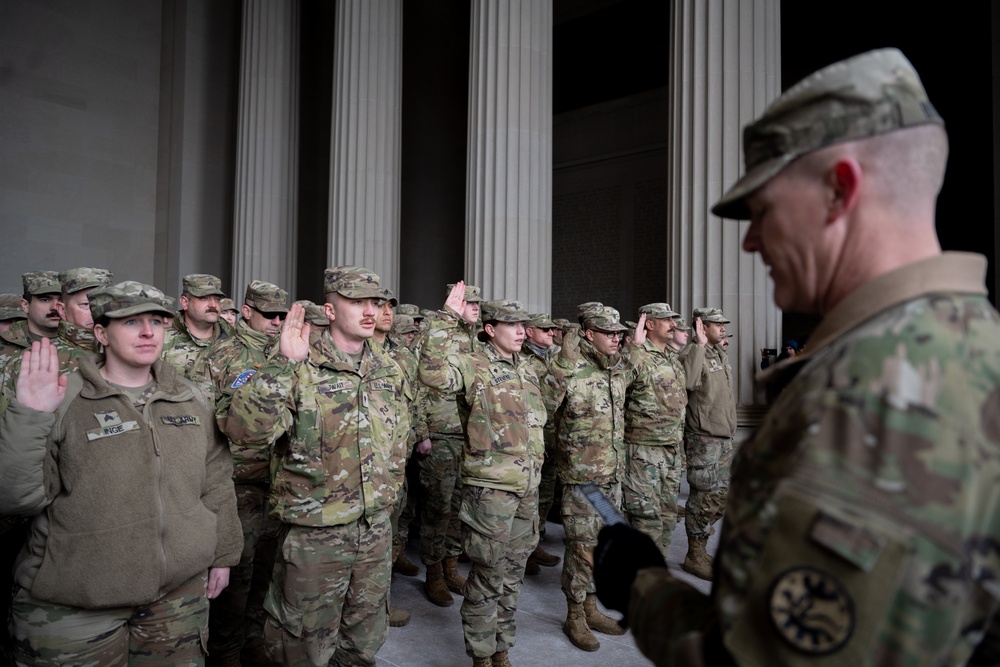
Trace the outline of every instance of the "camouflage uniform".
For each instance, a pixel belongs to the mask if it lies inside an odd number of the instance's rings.
[[[212,337],[206,339],[196,338],[190,332],[185,321],[185,316],[183,311],[174,318],[173,325],[166,333],[161,358],[171,364],[185,377],[190,377],[201,356],[217,341],[228,337],[231,332],[228,323],[221,319],[214,325]],[[214,276],[203,274],[192,274],[184,277],[184,293],[200,297],[214,295],[225,296],[221,288],[221,280]]]
[[[539,488],[539,499],[540,537],[544,537],[546,520],[554,500],[557,481],[556,448],[556,425],[554,419],[548,419],[544,428],[545,456]],[[526,339],[523,345],[521,358],[529,365],[536,376],[542,381],[548,374],[548,368],[557,353],[554,345],[544,349],[536,346]],[[538,314],[533,316],[528,326],[543,328],[555,328],[555,324],[547,314]]]
[[[641,347],[627,346],[631,361],[636,368],[637,378],[628,390],[625,408],[625,441],[627,453],[627,466],[622,485],[626,513],[633,526],[651,536],[666,558],[677,518],[676,507],[684,465],[683,440],[687,397],[684,371],[674,351],[668,346],[663,351],[647,339]],[[678,315],[666,304],[648,304],[639,311],[657,319],[672,318]]]
[[[467,654],[475,658],[488,658],[514,646],[516,631],[514,620],[525,564],[538,541],[537,491],[544,454],[543,429],[546,417],[537,376],[515,355],[506,359],[491,343],[475,354],[453,354],[449,334],[458,331],[460,318],[444,311],[431,323],[420,361],[420,380],[445,395],[456,395],[466,436],[462,466],[463,489],[460,516],[462,523],[462,546],[472,561],[461,612]],[[483,321],[523,322],[529,318],[517,301],[484,303]]]
[[[14,293],[0,293],[0,321],[13,321],[26,319],[26,315],[21,306],[22,296]]]
[[[422,411],[426,417],[427,431],[432,442],[431,452],[420,461],[420,480],[425,492],[423,511],[421,517],[421,560],[429,566],[457,556],[461,553],[458,511],[461,503],[463,430],[455,395],[440,392],[432,386],[421,389]],[[439,325],[418,336],[414,346],[423,365],[424,356],[421,351],[429,344],[438,350],[443,343],[447,343],[450,355],[460,355],[483,349],[476,339],[477,328],[460,318],[446,328]],[[465,297],[467,302],[482,301],[478,286],[467,285]],[[421,377],[426,369],[420,368]]]
[[[209,653],[212,657],[233,655],[242,649],[251,651],[263,645],[264,597],[270,580],[280,523],[276,518],[268,516],[269,508],[271,455],[268,447],[245,446],[229,441],[234,463],[233,479],[244,542],[240,563],[231,570],[229,585],[210,605]],[[224,434],[229,409],[233,394],[248,381],[276,350],[276,337],[252,329],[245,319],[237,322],[232,336],[216,342],[192,371],[192,379],[196,384],[204,383],[214,402],[217,421]],[[265,313],[287,312],[287,292],[273,284],[255,280],[248,285],[244,303]]]
[[[733,452],[733,439],[737,428],[735,397],[733,390],[732,370],[726,353],[718,346],[700,346],[695,344],[686,346],[681,355],[685,373],[688,399],[684,437],[687,472],[690,492],[685,511],[685,527],[689,542],[707,540],[712,525],[720,519],[725,509]],[[729,323],[718,309],[707,309],[694,313],[707,322]]]
[[[596,543],[601,520],[577,487],[584,484],[596,484],[617,507],[621,505],[620,483],[625,471],[624,424],[624,405],[627,389],[636,376],[634,367],[619,354],[608,357],[598,352],[588,340],[581,339],[576,350],[571,339],[554,361],[546,385],[547,397],[551,404],[558,406],[559,420],[557,440],[559,453],[559,478],[563,485],[562,516],[566,542],[566,553],[562,575],[562,590],[570,602],[581,604],[594,590],[589,556]],[[599,307],[589,312],[587,322],[601,331],[624,331],[615,309]]]
[[[307,360],[295,363],[279,353],[266,362],[243,388],[234,394],[226,427],[230,439],[242,445],[266,446],[288,433],[288,451],[280,458],[272,484],[273,513],[283,522],[274,574],[264,605],[268,615],[264,631],[269,657],[289,665],[375,664],[375,655],[386,639],[391,546],[390,513],[401,485],[409,425],[407,402],[413,394],[401,370],[380,345],[365,341],[357,368],[353,359],[337,347],[327,330],[312,339]],[[327,269],[324,289],[351,298],[379,298],[377,275],[359,267]]]

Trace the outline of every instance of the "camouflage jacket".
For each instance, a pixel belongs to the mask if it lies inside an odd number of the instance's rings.
[[[480,352],[453,354],[448,332],[460,331],[457,319],[446,313],[431,322],[428,337],[421,351],[420,380],[443,395],[456,396],[466,434],[462,473],[462,484],[505,490],[521,496],[538,487],[544,454],[542,429],[546,419],[539,379],[516,353],[512,359],[504,358],[493,345],[485,344]]]
[[[193,337],[185,324],[183,311],[179,313],[173,320],[172,328],[166,330],[161,358],[171,364],[185,377],[191,377],[194,368],[202,355],[215,343],[230,336],[232,330],[228,323],[220,318],[219,322],[215,325],[212,337],[208,339],[201,339]]]
[[[570,345],[552,363],[545,384],[546,397],[551,406],[558,406],[557,446],[559,478],[563,483],[576,485],[589,483],[606,484],[621,481],[625,468],[624,431],[624,406],[627,388],[636,378],[635,368],[620,353],[610,357],[600,354],[586,339],[580,339],[578,348]]]
[[[307,360],[295,363],[279,353],[263,364],[251,380],[233,395],[225,432],[235,444],[253,446],[272,444],[285,433],[289,434],[288,451],[277,461],[271,495],[276,514],[283,522],[309,526],[344,525],[392,507],[402,483],[409,422],[407,403],[412,397],[410,386],[398,364],[394,362],[381,345],[365,342],[358,371],[351,358],[336,347],[328,331],[312,340]]]
[[[410,433],[407,444],[407,457],[411,453],[413,445],[427,438],[426,419],[423,413],[424,405],[420,400],[421,396],[418,386],[418,359],[408,347],[390,335],[386,339],[385,348],[389,355],[402,369],[409,383],[411,388],[415,390],[409,405],[410,419]]]
[[[87,353],[95,353],[101,351],[100,346],[92,330],[73,324],[66,320],[61,320],[59,326],[57,337],[52,340],[57,346],[61,343],[66,346],[80,349]]]
[[[735,397],[733,387],[732,370],[726,353],[717,347],[688,344],[680,354],[686,378],[686,384],[688,395],[685,430],[696,434],[726,438],[731,438],[735,435],[737,424]]]
[[[427,331],[418,335],[413,342],[418,351],[418,359],[423,363],[423,349],[429,344],[439,344],[444,340],[450,345],[448,355],[456,355],[482,350],[482,345],[476,338],[476,327],[459,318],[453,317],[451,313],[439,310],[437,318],[432,318],[440,325],[442,318],[450,321],[448,330],[443,329],[431,322]],[[443,393],[430,386],[426,391],[421,392],[423,404],[422,411],[426,419],[426,432],[432,435],[462,436],[463,429],[454,394]],[[431,341],[432,336],[440,337],[438,341]],[[421,367],[420,376],[425,371]]]
[[[276,338],[253,330],[242,319],[233,330],[233,335],[217,341],[199,360],[191,372],[191,380],[213,398],[217,423],[225,434],[230,403],[235,392],[247,382],[276,350]],[[239,484],[269,482],[270,451],[268,447],[250,446],[229,442],[234,464],[234,480]]]
[[[544,356],[538,355],[538,349],[526,343],[522,347],[520,358],[532,371],[539,380],[543,381],[548,375],[549,367],[554,356],[551,347],[544,351]],[[554,411],[556,406],[551,405],[551,402],[546,400],[545,405],[547,412],[547,418],[543,432],[546,451],[552,453],[556,443],[556,421]],[[543,400],[547,395],[543,390]]]
[[[648,446],[679,446],[683,441],[687,396],[684,370],[675,353],[669,346],[662,351],[647,339],[641,347],[630,344],[626,346],[630,360],[636,369],[636,379],[630,386],[626,395],[625,414],[625,443]]]
[[[760,379],[785,386],[754,435],[737,453],[716,566],[712,599],[667,576],[636,578],[629,612],[640,648],[663,655],[686,631],[714,626],[721,638],[707,638],[705,648],[724,645],[737,664],[936,665],[995,664],[1000,646],[1000,484],[1000,315],[988,303],[984,286],[985,260],[967,253],[947,253],[880,276],[847,296],[822,320],[803,354],[771,367]],[[675,623],[676,609],[683,605],[683,620]]]
[[[0,366],[5,365],[9,362],[12,357],[17,356],[25,349],[30,349],[32,338],[29,333],[26,320],[19,320],[6,332],[0,333]]]

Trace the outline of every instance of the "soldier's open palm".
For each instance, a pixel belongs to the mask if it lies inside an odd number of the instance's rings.
[[[464,281],[458,281],[452,288],[445,302],[445,309],[451,311],[461,317],[466,305],[464,297],[465,291],[465,285]]]
[[[647,316],[645,313],[642,313],[639,318],[636,328],[633,334],[633,343],[637,346],[642,346],[646,339],[646,333],[645,324]]]
[[[279,344],[279,351],[288,358],[297,361],[304,361],[308,355],[309,343],[310,325],[305,322],[305,310],[301,304],[293,304],[290,309],[281,329]]]
[[[24,352],[16,384],[16,398],[23,406],[46,413],[56,411],[65,396],[68,378],[60,375],[58,353],[46,337],[40,342],[33,342],[31,349]]]

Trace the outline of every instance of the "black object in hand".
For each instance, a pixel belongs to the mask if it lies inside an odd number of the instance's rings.
[[[666,567],[665,561],[659,549],[649,536],[625,524],[616,524],[603,527],[599,533],[597,546],[594,553],[594,579],[598,598],[607,608],[619,611],[627,616],[631,586],[639,569],[651,567]]]

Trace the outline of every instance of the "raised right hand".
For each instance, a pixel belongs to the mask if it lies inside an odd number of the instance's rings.
[[[16,398],[21,405],[37,411],[49,413],[57,410],[65,395],[67,384],[67,378],[59,374],[59,361],[57,351],[46,337],[39,342],[33,342],[30,350],[24,352],[16,384]]]
[[[444,307],[445,310],[460,318],[466,305],[464,298],[465,290],[465,282],[460,279],[452,288],[445,302]]]
[[[279,342],[279,352],[293,361],[304,361],[308,355],[309,347],[309,338],[311,327],[309,323],[305,322],[305,311],[302,305],[293,303],[282,325]]]

